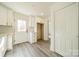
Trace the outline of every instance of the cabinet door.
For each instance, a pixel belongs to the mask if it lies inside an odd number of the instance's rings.
[[[7,8],[4,7],[0,5],[0,25],[7,25]]]
[[[78,8],[77,4],[74,4],[61,10],[57,12],[56,11],[55,18],[55,30],[56,28],[55,35],[56,33],[55,37],[55,41],[56,51],[57,52],[60,54],[64,56],[78,56]]]
[[[8,40],[7,43],[8,41],[7,46],[8,44],[7,49],[9,50],[13,49],[12,38],[12,33],[7,36]]]
[[[8,16],[7,14],[8,18],[8,25],[13,26],[14,24],[14,18],[13,11],[8,9]]]

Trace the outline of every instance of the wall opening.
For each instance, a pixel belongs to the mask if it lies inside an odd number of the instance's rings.
[[[37,40],[44,40],[44,24],[40,23],[37,23]]]

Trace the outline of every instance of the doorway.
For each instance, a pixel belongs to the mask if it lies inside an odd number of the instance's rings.
[[[40,23],[37,23],[37,41],[40,40],[44,40],[44,24]]]
[[[46,29],[45,28],[46,24],[44,23],[37,23],[37,44],[36,44],[42,51],[46,50],[45,51],[46,54],[46,51],[50,51],[50,43],[48,38],[48,40],[44,39],[47,37],[44,35],[47,35]],[[50,53],[49,52],[49,54],[50,54]]]

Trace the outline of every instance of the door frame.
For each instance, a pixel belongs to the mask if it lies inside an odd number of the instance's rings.
[[[43,30],[42,36],[42,40],[44,40],[44,23],[38,23],[37,24],[37,32],[38,30],[38,24],[40,24],[42,26],[42,30],[41,33]],[[38,42],[38,37],[37,40]],[[37,36],[38,36],[38,35],[37,34]]]

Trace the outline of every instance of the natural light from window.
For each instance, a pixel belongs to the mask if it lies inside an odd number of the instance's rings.
[[[17,30],[18,32],[25,31],[26,31],[26,21],[24,20],[18,20],[17,23]]]

